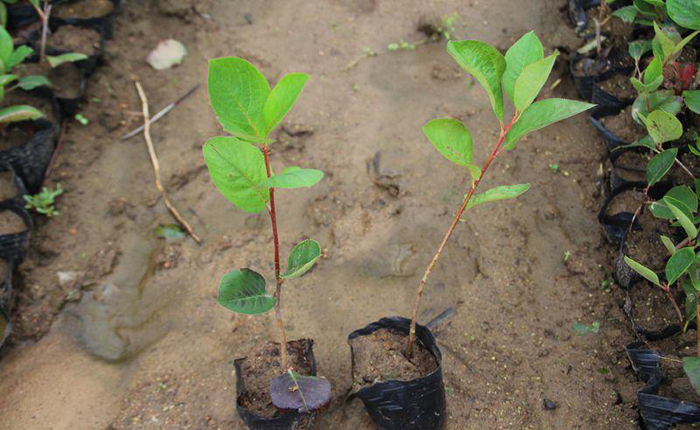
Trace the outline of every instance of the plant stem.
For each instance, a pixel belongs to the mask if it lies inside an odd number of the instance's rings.
[[[673,306],[676,314],[679,320],[679,323],[682,328],[683,325],[683,317],[682,313],[675,300],[670,290],[670,285],[666,284],[665,287],[662,287]]]
[[[273,235],[276,288],[275,295],[276,301],[275,310],[275,314],[280,333],[281,342],[280,347],[283,373],[288,371],[288,366],[287,340],[281,313],[281,288],[284,281],[280,276],[279,240],[277,225],[275,201],[274,194],[274,187],[269,189],[270,195],[270,202],[269,211],[271,222]],[[263,145],[263,151],[268,178],[271,177],[271,170],[269,158],[269,152],[267,145]]]
[[[30,2],[39,16],[42,24],[42,29],[40,47],[40,52],[39,63],[43,64],[45,57],[45,51],[47,36],[49,29],[49,19],[52,7],[47,0],[44,4],[44,8],[43,10],[38,6]]]
[[[428,278],[435,266],[448,241],[451,236],[475,191],[493,160],[499,155],[499,151],[509,130],[519,117],[515,116],[513,118],[505,129],[501,128],[499,140],[483,166],[481,173],[479,177],[470,188],[468,194],[464,200],[460,208],[455,215],[452,222],[445,235],[436,253],[427,267],[418,287],[412,314],[408,341],[406,351],[408,357],[412,357],[413,348],[413,344],[415,340],[415,328],[422,295]]]

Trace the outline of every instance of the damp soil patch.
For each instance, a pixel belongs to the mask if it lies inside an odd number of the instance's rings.
[[[407,381],[426,376],[435,371],[438,366],[434,356],[418,342],[415,344],[413,356],[410,360],[404,355],[407,338],[402,334],[383,328],[366,335],[358,336],[349,341],[353,352],[353,384],[357,389],[377,383],[392,380],[398,380]]]
[[[260,416],[271,418],[281,414],[273,404],[270,393],[270,383],[273,378],[281,374],[281,361],[279,344],[268,341],[257,347],[249,353],[247,357],[239,361],[240,367],[245,384],[245,388],[239,399],[241,406]],[[288,343],[289,362],[294,371],[302,375],[310,375],[312,370],[311,358],[307,355],[310,349],[309,340],[296,340]]]

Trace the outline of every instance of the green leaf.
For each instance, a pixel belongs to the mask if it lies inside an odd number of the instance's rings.
[[[641,13],[650,16],[654,16],[656,15],[655,11],[651,5],[645,0],[633,0],[633,4],[636,9]]]
[[[672,197],[666,196],[663,199],[664,202],[678,220],[678,221],[683,228],[690,239],[696,238],[698,234],[698,231],[694,224],[691,220],[678,206],[683,204]]]
[[[30,55],[33,53],[33,49],[25,45],[23,45],[18,47],[14,50],[10,56],[9,60],[6,65],[10,69],[11,69],[22,62]]]
[[[467,206],[468,209],[484,203],[492,202],[502,200],[515,198],[525,193],[530,188],[530,184],[520,184],[516,185],[497,186],[482,193],[473,196]]]
[[[644,75],[644,83],[648,85],[655,81],[660,77],[663,78],[662,74],[663,70],[663,65],[662,60],[658,57],[654,57],[645,70]]]
[[[9,33],[4,27],[0,26],[0,59],[7,65],[9,61],[14,48],[12,37]]]
[[[664,235],[660,235],[660,239],[662,243],[666,248],[671,255],[675,254],[676,251],[675,246],[670,238]]]
[[[455,119],[444,118],[440,119],[434,119],[430,121],[423,126],[423,131],[428,139],[438,151],[441,154],[450,161],[461,166],[469,166],[472,162],[472,139],[468,128],[461,122]]]
[[[33,107],[28,105],[18,105],[0,109],[0,124],[16,122],[28,120],[35,120],[45,116],[40,111]]]
[[[0,86],[5,86],[10,83],[14,81],[18,78],[18,76],[13,74],[6,74],[4,75],[0,75]]]
[[[667,0],[667,13],[671,19],[682,27],[694,30],[700,30],[700,2],[696,0]]]
[[[447,44],[447,51],[463,69],[473,75],[486,91],[490,99],[494,113],[501,123],[503,122],[503,112],[504,108],[501,82],[506,66],[506,60],[497,49],[483,42],[472,40],[466,40],[464,41],[449,41]]]
[[[689,186],[677,186],[669,190],[666,195],[677,200],[677,206],[690,218],[692,217],[692,213],[696,212],[698,208],[698,197]],[[650,205],[650,209],[654,216],[664,219],[674,219],[676,218],[663,201],[663,200],[654,202]]]
[[[543,46],[533,30],[524,35],[509,48],[505,55],[506,67],[502,81],[504,90],[511,101],[515,101],[514,90],[516,81],[525,67],[543,58]]]
[[[473,165],[472,165],[467,166],[467,167],[469,171],[471,179],[471,182],[472,186],[474,185],[476,180],[480,178],[482,174],[481,168],[477,166]]]
[[[640,115],[648,115],[649,112],[656,110],[662,110],[673,115],[677,115],[680,111],[682,106],[677,100],[674,91],[670,90],[662,90],[653,92],[650,94],[641,94],[637,97],[632,106],[632,116],[638,123],[643,124],[642,120],[638,119]],[[647,109],[647,98],[648,98],[651,109]],[[645,81],[646,84],[650,83]]]
[[[52,86],[48,79],[44,76],[40,75],[32,75],[21,78],[17,85],[24,90],[31,90],[38,87],[43,86]]]
[[[624,23],[632,24],[637,16],[638,12],[633,6],[626,6],[621,8],[614,11],[611,15],[620,18]]]
[[[630,258],[624,255],[624,260],[627,265],[643,277],[656,285],[660,286],[660,282],[657,274],[650,269],[644,266]]]
[[[628,47],[628,51],[631,57],[637,61],[641,59],[644,54],[652,50],[652,45],[650,40],[638,40],[629,43]]]
[[[521,112],[530,106],[539,93],[546,82],[552,69],[559,52],[557,52],[545,58],[539,60],[525,67],[517,79],[515,84],[514,93],[514,105],[517,111]]]
[[[46,57],[51,67],[55,68],[65,63],[81,61],[87,59],[88,57],[87,55],[80,53],[70,52],[72,53],[67,53],[56,56],[52,56],[48,55]]]
[[[662,110],[655,110],[647,116],[641,115],[639,117],[642,122],[646,127],[649,134],[655,143],[659,144],[678,139],[683,135],[683,126],[676,116]]]
[[[312,268],[315,263],[321,255],[321,248],[319,243],[314,240],[308,239],[301,242],[294,247],[288,256],[287,271],[280,275],[282,279],[289,279],[296,278],[302,275]]]
[[[634,88],[640,93],[650,93],[658,89],[662,85],[663,81],[663,76],[660,76],[648,84],[643,83],[635,77],[629,78]]]
[[[700,357],[683,357],[683,368],[692,386],[696,391],[696,393],[700,394]]]
[[[674,55],[677,54],[682,51],[683,48],[695,37],[700,33],[700,31],[695,31],[690,34],[683,39],[678,43],[677,43],[673,52]]]
[[[661,53],[655,52],[655,56],[658,57],[660,53],[663,55],[662,59],[667,59],[673,54],[676,44],[673,39],[666,34],[658,25],[655,20],[653,24],[655,32],[655,38],[658,42],[661,48]]]
[[[180,225],[176,224],[167,224],[165,225],[159,225],[156,230],[156,234],[157,238],[165,239],[168,241],[175,241],[183,239],[187,236],[186,232]]]
[[[229,201],[242,210],[252,213],[258,213],[266,208],[266,204],[269,200],[269,189],[257,186],[267,178],[264,157],[260,149],[247,142],[242,141],[234,137],[215,137],[208,140],[203,148],[204,157],[211,176],[215,185]]]
[[[233,57],[210,60],[208,75],[208,89],[210,102],[221,123],[226,131],[240,138],[251,141],[260,142],[266,138],[266,124],[264,116],[264,108],[270,93],[270,87],[264,76],[251,64],[245,60]]]
[[[7,8],[5,4],[4,3],[0,3],[0,24],[2,27],[6,27],[7,23]]]
[[[693,112],[700,115],[700,90],[694,90],[692,91],[683,91],[683,99],[686,106]]]
[[[656,155],[648,162],[646,170],[646,176],[648,185],[651,186],[661,180],[666,173],[670,170],[674,163],[678,151],[677,147],[672,149],[666,150]]]
[[[232,271],[223,276],[220,282],[217,302],[226,308],[237,313],[252,315],[262,314],[272,309],[276,304],[276,300],[273,296],[266,294],[266,281],[258,272],[245,268]]]
[[[290,166],[285,168],[281,174],[273,176],[263,181],[260,185],[267,188],[294,188],[311,187],[320,181],[323,176],[323,171],[312,169],[303,169],[296,166]]]
[[[512,149],[517,141],[526,134],[540,129],[557,122],[571,117],[595,106],[595,105],[575,100],[562,99],[556,98],[550,98],[535,102],[531,105],[523,112],[518,120],[509,131],[506,137],[507,148]]]
[[[579,322],[575,322],[573,326],[573,330],[578,336],[582,336],[588,334],[595,334],[599,333],[600,323],[598,322],[594,322],[589,326],[584,323]]]
[[[692,247],[684,247],[673,254],[666,263],[665,274],[669,285],[673,284],[688,270],[695,260],[695,253]]]
[[[296,101],[308,79],[308,75],[297,73],[292,73],[283,77],[269,94],[264,106],[264,117],[266,126],[265,135],[269,134],[281,121],[285,117]]]

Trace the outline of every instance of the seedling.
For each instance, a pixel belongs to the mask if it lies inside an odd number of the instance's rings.
[[[698,199],[697,188],[694,192],[690,187],[681,185],[672,188],[661,200],[650,204],[649,208],[653,215],[659,218],[668,220],[685,232],[686,238],[676,245],[671,238],[662,235],[659,239],[666,249],[670,256],[666,262],[663,279],[652,270],[627,256],[623,257],[627,265],[644,278],[664,291],[673,305],[680,322],[685,329],[692,320],[697,320],[700,310],[700,303],[697,298],[700,293],[700,253],[698,253],[698,230],[695,224],[700,220],[698,212]],[[687,357],[683,359],[685,372],[688,376],[693,387],[700,392],[700,330],[698,330],[698,357]],[[686,294],[685,305],[685,319],[671,292],[671,287],[675,284],[680,285]]]
[[[407,355],[411,357],[415,334],[415,326],[422,295],[428,279],[447,243],[464,212],[480,204],[517,197],[529,189],[529,184],[498,186],[477,195],[477,189],[492,162],[506,150],[512,150],[519,139],[524,135],[580,113],[595,105],[578,101],[554,98],[535,101],[550,74],[558,53],[545,57],[542,43],[532,31],[522,37],[509,49],[504,57],[497,49],[483,42],[472,40],[447,42],[447,51],[464,70],[473,75],[486,91],[499,124],[500,132],[498,140],[483,166],[479,167],[474,164],[472,155],[472,138],[467,126],[458,120],[446,118],[432,120],[423,127],[424,133],[437,150],[450,161],[466,169],[471,177],[467,193],[433,258],[426,269],[417,289],[407,347]],[[509,122],[504,122],[504,108],[503,91],[513,104],[514,113]]]
[[[23,45],[16,48],[15,47],[11,36],[4,27],[0,27],[0,103],[4,98],[4,94],[17,88],[21,88],[25,90],[30,90],[38,86],[48,84],[48,80],[42,76],[27,76],[20,79],[16,74],[12,74],[12,69],[24,61],[34,51],[30,48]],[[28,120],[34,120],[44,116],[40,111],[33,107],[28,105],[17,105],[15,106],[5,107],[0,109],[0,124],[5,124]]]
[[[285,272],[280,265],[275,190],[280,189],[311,187],[321,180],[323,172],[289,165],[279,174],[274,174],[270,161],[270,146],[275,142],[269,136],[293,106],[308,78],[306,74],[294,73],[283,76],[272,91],[264,76],[249,62],[239,58],[230,57],[210,60],[209,65],[208,88],[210,101],[220,123],[231,136],[210,138],[203,147],[203,154],[214,184],[233,205],[246,212],[257,213],[267,210],[270,217],[273,241],[276,288],[274,295],[267,294],[265,278],[252,269],[246,268],[231,271],[224,275],[219,285],[218,303],[234,312],[251,315],[266,313],[274,308],[280,336],[281,366],[280,375],[271,381],[271,394],[276,406],[281,409],[289,409],[289,393],[282,396],[277,388],[290,386],[290,378],[298,389],[291,396],[296,398],[295,408],[300,409],[299,402],[308,410],[317,405],[316,400],[330,401],[330,389],[326,390],[327,381],[323,378],[297,377],[288,361],[287,342],[281,310],[281,294],[284,281],[299,277],[310,270],[321,255],[321,248],[318,242],[307,238],[290,251]]]
[[[37,194],[30,196],[28,195],[22,196],[26,202],[25,209],[33,210],[40,214],[44,215],[48,217],[52,217],[60,215],[60,212],[56,210],[54,206],[55,198],[63,194],[65,190],[58,183],[53,191],[47,187],[43,187],[42,191]]]

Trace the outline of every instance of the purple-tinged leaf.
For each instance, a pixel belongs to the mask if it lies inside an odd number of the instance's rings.
[[[328,404],[331,400],[331,387],[329,381],[322,377],[304,376],[290,370],[287,374],[273,378],[271,382],[270,389],[273,404],[279,409],[296,410],[300,412],[307,412],[317,410]]]

